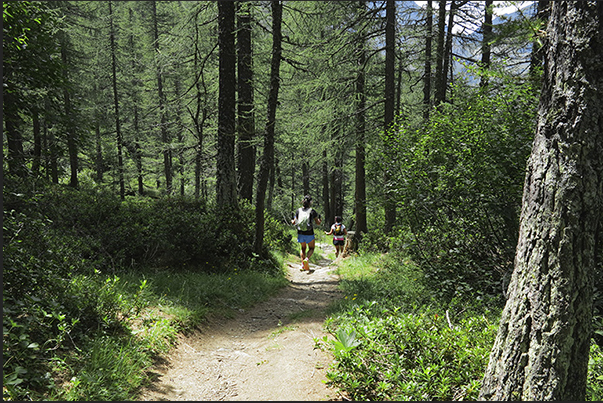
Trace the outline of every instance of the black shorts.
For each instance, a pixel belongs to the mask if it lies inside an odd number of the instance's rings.
[[[345,240],[333,240],[333,244],[337,246],[337,245],[344,246],[345,244]]]

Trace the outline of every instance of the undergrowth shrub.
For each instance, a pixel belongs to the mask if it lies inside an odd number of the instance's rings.
[[[586,398],[587,401],[603,401],[603,351],[597,343],[591,342],[589,358],[589,366],[587,383]]]
[[[153,200],[135,197],[120,201],[118,197],[95,189],[76,190],[68,187],[21,179],[6,175],[3,190],[3,394],[4,400],[39,400],[45,398],[87,400],[128,400],[134,396],[144,378],[144,372],[154,356],[167,349],[181,326],[195,326],[208,307],[223,303],[230,309],[249,303],[268,290],[273,290],[282,284],[282,265],[268,247],[260,257],[252,253],[254,212],[252,206],[246,205],[235,211],[183,198]],[[158,318],[145,312],[148,304],[159,302],[144,279],[133,290],[120,279],[120,273],[133,272],[139,277],[167,270],[171,272],[221,274],[207,298],[189,310],[182,308],[173,319]],[[245,288],[245,281],[226,281],[224,273],[236,275],[242,271],[256,272],[252,289]],[[267,239],[278,239],[280,230],[277,222],[267,226]]]
[[[526,160],[529,155],[534,131],[537,101],[529,83],[503,76],[491,76],[489,92],[464,85],[456,85],[450,103],[445,103],[431,113],[427,121],[400,121],[394,129],[396,136],[387,136],[388,147],[394,149],[395,161],[385,158],[379,161],[387,169],[392,179],[387,191],[397,204],[400,224],[410,231],[411,237],[403,236],[414,259],[423,266],[433,289],[439,289],[442,297],[451,298],[458,293],[461,285],[493,295],[503,291],[512,267],[517,238]],[[390,241],[389,250],[393,250],[395,241]],[[396,239],[401,234],[392,234]]]
[[[484,316],[465,317],[453,322],[448,321],[444,311],[429,308],[417,309],[413,312],[404,312],[400,309],[388,309],[375,302],[354,307],[327,324],[327,328],[338,322],[337,331],[330,328],[335,337],[332,350],[335,358],[335,364],[327,373],[328,381],[344,390],[352,400],[476,400],[490,350],[496,334],[496,327]],[[321,343],[328,343],[325,336]]]

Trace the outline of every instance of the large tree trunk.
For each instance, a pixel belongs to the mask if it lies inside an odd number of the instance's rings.
[[[40,112],[38,107],[34,106],[32,109],[32,117],[33,131],[34,145],[32,167],[32,173],[34,177],[38,177],[40,173],[41,160],[42,156],[42,138],[40,116],[39,118]]]
[[[69,185],[74,188],[78,188],[78,151],[76,139],[75,118],[71,102],[71,95],[68,88],[63,88],[63,94],[65,118],[65,126],[67,145],[70,164],[70,181]],[[69,66],[67,50],[67,40],[65,36],[62,36],[61,45],[61,55],[64,71],[64,78],[66,82],[69,82]]]
[[[509,297],[503,313],[480,393],[480,399],[503,400],[584,400],[585,394],[591,327],[593,284],[597,245],[600,240],[603,205],[603,44],[603,2],[560,2],[552,2],[551,20],[547,32],[548,41],[538,124],[525,180],[519,237],[515,260],[515,268],[508,290]]]
[[[140,136],[139,97],[138,82],[141,80],[137,74],[138,68],[137,70],[136,59],[137,61],[135,42],[133,33],[130,33],[129,37],[130,57],[130,64],[131,68],[134,73],[131,81],[132,89],[131,97],[133,102],[133,119],[134,141],[132,156],[136,167],[137,173],[138,195],[144,195],[143,167],[142,158],[142,151],[140,143]],[[134,13],[131,7],[129,9],[129,21],[130,25],[134,25]]]
[[[282,51],[282,38],[281,34],[282,14],[282,6],[281,1],[277,0],[271,2],[272,6],[272,21],[273,29],[272,33],[273,37],[272,53],[270,79],[270,87],[268,99],[268,116],[265,130],[264,147],[260,168],[259,177],[257,188],[256,207],[256,230],[254,242],[254,249],[257,254],[261,254],[263,247],[263,235],[265,224],[264,218],[265,196],[267,188],[270,171],[273,164],[274,156],[274,142],[276,111],[278,100],[278,96],[280,77],[280,66]]]
[[[123,160],[123,154],[122,150],[123,146],[123,141],[120,122],[119,101],[117,85],[116,60],[116,55],[115,32],[113,21],[112,1],[108,1],[110,21],[110,44],[111,56],[112,76],[113,98],[115,117],[116,137],[118,160],[118,172],[120,191],[120,198],[124,201],[125,195],[124,171]]]
[[[239,3],[237,38],[237,46],[238,56],[237,60],[238,72],[238,132],[239,136],[238,149],[238,191],[241,198],[252,202],[255,167],[255,147],[253,143],[255,134],[253,78],[251,27],[251,4],[248,0]]]
[[[394,119],[395,95],[395,89],[394,85],[395,77],[395,0],[386,0],[386,16],[385,39],[386,54],[385,67],[385,105],[384,128],[386,135],[385,153],[389,153],[390,148],[388,143],[395,140],[389,138],[394,135],[393,127]],[[387,190],[391,180],[391,176],[389,170],[389,164],[386,164],[384,181],[385,197],[385,225],[384,232],[389,233],[395,224],[396,218],[396,212],[395,203],[392,197]],[[394,159],[390,154],[388,160]]]
[[[436,49],[436,68],[435,77],[434,100],[434,105],[438,106],[443,100],[445,95],[446,81],[446,72],[444,69],[444,61],[446,57],[445,52],[445,33],[446,1],[444,0],[439,1],[437,36]]]
[[[218,206],[231,205],[237,205],[237,195],[234,150],[235,144],[236,88],[235,21],[235,3],[228,1],[218,1],[219,23],[218,41],[219,45],[219,100],[218,123],[218,150],[216,166],[216,201]]]
[[[302,191],[303,195],[308,195],[310,192],[310,170],[308,162],[305,158],[302,162]]]
[[[166,194],[171,195],[173,183],[172,162],[172,156],[170,144],[170,137],[167,128],[167,114],[166,110],[167,106],[167,100],[163,88],[163,77],[159,60],[156,60],[156,73],[158,96],[160,119],[160,123],[161,139],[164,146],[163,150],[164,164],[164,174],[166,182]],[[157,12],[157,1],[151,1],[153,30],[154,39],[153,46],[155,53],[155,58],[159,57],[159,38]]]
[[[357,60],[358,69],[356,79],[356,98],[357,102],[356,109],[356,136],[355,149],[356,153],[355,158],[355,189],[354,204],[356,227],[356,232],[360,234],[368,231],[367,226],[366,195],[365,152],[366,110],[365,75],[366,53],[365,36],[361,33],[358,38],[357,45]],[[363,1],[359,1],[360,14],[366,10],[366,3]]]

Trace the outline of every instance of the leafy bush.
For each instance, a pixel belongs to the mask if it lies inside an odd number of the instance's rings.
[[[598,344],[592,342],[590,347],[589,366],[587,383],[586,400],[589,401],[603,401],[603,352]]]
[[[525,166],[533,136],[537,101],[528,85],[514,82],[497,87],[492,84],[487,93],[474,89],[456,89],[452,101],[433,111],[428,122],[413,124],[402,122],[397,128],[397,136],[389,136],[398,140],[390,146],[395,148],[396,162],[385,161],[394,180],[389,192],[397,201],[400,218],[413,235],[409,240],[414,259],[423,266],[435,289],[440,288],[442,296],[451,298],[458,293],[461,285],[490,294],[499,294],[504,286],[500,284],[511,271],[517,237]]]
[[[428,308],[406,313],[399,309],[385,308],[374,302],[366,305],[359,305],[335,319],[341,323],[337,331],[332,330],[335,336],[332,349],[337,363],[326,373],[329,381],[344,390],[352,400],[476,400],[492,344],[496,334],[496,328],[485,316],[461,318],[455,324],[446,319],[447,313]],[[327,343],[326,336],[321,342]]]
[[[235,211],[181,198],[153,200],[142,198],[130,198],[125,201],[95,189],[81,190],[6,176],[3,188],[3,397],[9,400],[36,400],[47,397],[62,399],[127,400],[135,394],[144,378],[144,371],[154,355],[166,349],[173,340],[177,328],[197,324],[209,306],[224,304],[229,310],[248,304],[282,285],[281,264],[267,248],[265,255],[255,256],[252,252],[254,211],[247,204]],[[186,289],[188,294],[206,289],[207,293],[190,311],[183,307],[173,320],[167,320],[159,327],[154,325],[165,319],[154,319],[145,314],[152,286],[145,281],[129,290],[117,274],[131,272],[140,275],[166,271],[174,272],[208,272],[216,275],[211,288]],[[277,239],[281,230],[276,222],[267,226],[267,239]],[[230,272],[236,279],[242,269],[251,271],[239,281],[227,281]]]

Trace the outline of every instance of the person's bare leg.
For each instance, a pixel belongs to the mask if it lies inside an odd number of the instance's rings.
[[[308,245],[304,242],[303,242],[299,245],[301,245],[301,250],[300,254],[302,262],[302,263],[306,256],[306,247]]]
[[[315,247],[315,241],[314,239],[308,243],[308,251],[307,255],[308,259],[309,260],[314,251]]]

